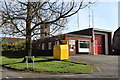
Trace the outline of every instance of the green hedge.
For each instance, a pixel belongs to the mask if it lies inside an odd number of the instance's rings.
[[[14,51],[25,50],[25,40],[24,40],[17,42],[13,43],[9,43],[5,42],[1,43],[2,47],[2,51]]]

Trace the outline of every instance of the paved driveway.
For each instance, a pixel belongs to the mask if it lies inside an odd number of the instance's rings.
[[[118,77],[118,56],[114,56],[106,55],[108,56],[104,55],[78,55],[76,56],[71,56],[69,60],[74,61],[90,64],[94,65],[96,68],[96,72],[94,74],[90,75],[89,76],[93,77],[91,76],[96,77]]]

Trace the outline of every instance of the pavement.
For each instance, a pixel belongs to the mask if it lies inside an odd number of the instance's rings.
[[[40,78],[48,78],[50,79],[55,78],[53,79],[55,80],[55,79],[58,80],[62,78],[117,78],[119,77],[118,72],[118,56],[113,56],[97,55],[77,55],[75,56],[70,56],[69,60],[71,61],[75,61],[76,62],[88,64],[96,66],[95,67],[95,69],[93,73],[89,74],[54,74],[56,75],[52,74],[39,73],[29,72],[17,71],[4,68],[0,67],[0,72],[2,72],[2,78],[5,79],[10,79],[14,80],[12,78],[24,79],[25,77],[26,79],[29,78],[33,79],[37,78],[35,79]]]

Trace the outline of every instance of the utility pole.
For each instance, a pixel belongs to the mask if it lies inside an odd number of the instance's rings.
[[[80,27],[79,24],[79,11],[77,14],[77,19],[78,29]]]
[[[89,27],[95,28],[94,27],[94,17],[93,8],[91,11],[91,5],[88,6],[89,12]],[[91,0],[88,1],[91,2]],[[92,25],[92,26],[91,27],[91,25]]]
[[[89,27],[91,27],[91,20],[90,17],[91,19],[90,10],[91,8],[89,4],[88,9],[89,7]]]
[[[94,17],[93,8],[92,11],[92,28],[94,28]]]

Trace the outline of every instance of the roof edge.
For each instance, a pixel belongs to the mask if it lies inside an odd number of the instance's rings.
[[[66,37],[79,37],[88,38],[92,38],[92,36],[81,35],[69,34],[65,34]]]

